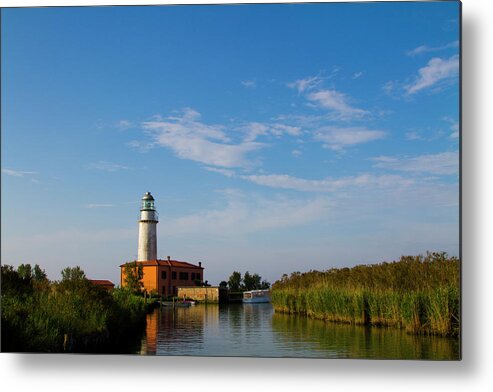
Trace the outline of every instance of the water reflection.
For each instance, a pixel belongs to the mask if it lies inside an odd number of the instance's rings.
[[[366,327],[332,323],[296,316],[274,313],[272,320],[272,326],[280,345],[296,345],[303,341],[310,345],[311,350],[325,353],[325,357],[339,358],[405,359],[459,360],[459,340],[432,336],[422,336],[410,335],[400,329]]]
[[[411,336],[400,330],[362,327],[336,324],[301,317],[274,313],[271,304],[198,305],[194,307],[156,310],[147,317],[146,336],[142,343],[141,353],[149,355],[241,356],[276,357],[366,358],[383,359],[443,359],[447,360],[459,358],[459,343],[457,339]]]

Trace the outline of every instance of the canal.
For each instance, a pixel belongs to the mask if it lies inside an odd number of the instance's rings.
[[[275,313],[271,304],[231,304],[229,305],[199,305],[188,308],[169,308],[157,309],[147,316],[146,334],[143,339],[140,353],[144,355],[240,356],[264,357],[398,359],[459,360],[459,340],[450,338],[409,335],[402,330],[337,324],[298,316]]]

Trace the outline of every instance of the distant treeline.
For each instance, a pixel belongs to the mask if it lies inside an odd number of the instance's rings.
[[[49,281],[44,271],[37,265],[33,268],[28,264],[18,266],[17,271],[11,265],[2,265],[1,270],[2,293],[1,298],[2,313],[1,318],[1,350],[9,352],[66,352],[89,353],[128,353],[137,351],[140,340],[145,328],[146,304],[144,298],[128,290],[118,288],[110,292],[91,283],[79,267],[63,269],[61,281]]]
[[[433,334],[445,336],[458,336],[460,326],[460,262],[458,258],[448,256],[445,252],[439,253],[428,253],[424,256],[403,256],[396,262],[367,265],[359,265],[352,268],[331,269],[326,271],[295,272],[289,276],[285,275],[272,285],[272,302],[276,311],[301,314],[329,321],[368,325],[405,328],[408,332],[418,334]]]

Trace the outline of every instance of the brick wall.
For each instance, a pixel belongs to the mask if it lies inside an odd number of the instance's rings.
[[[185,296],[186,298],[201,302],[222,302],[223,298],[223,294],[219,287],[178,287],[178,298],[182,298]]]

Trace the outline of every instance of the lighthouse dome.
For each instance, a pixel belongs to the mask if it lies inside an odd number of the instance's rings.
[[[143,195],[142,200],[151,200],[153,201],[154,199],[150,192],[146,192],[144,196]]]

